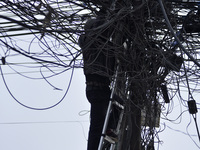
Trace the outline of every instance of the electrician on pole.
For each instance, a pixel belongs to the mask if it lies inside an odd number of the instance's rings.
[[[95,19],[92,19],[87,21],[84,27],[85,33],[80,36],[79,41],[79,45],[82,49],[84,65],[84,72],[86,80],[86,94],[87,98],[91,105],[91,120],[89,134],[88,142],[88,146],[87,150],[97,150],[98,148],[101,135],[108,106],[109,101],[111,92],[110,88],[111,78],[114,73],[115,62],[115,58],[113,46],[112,42],[110,40],[110,28],[104,25],[106,21],[104,16],[99,16]],[[116,139],[117,137],[112,130],[114,125],[112,123],[112,118],[108,126],[107,132],[106,133]]]

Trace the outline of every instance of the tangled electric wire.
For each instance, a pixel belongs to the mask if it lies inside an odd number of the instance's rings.
[[[113,0],[111,9],[108,9],[105,17],[106,21],[101,29],[111,28],[112,36],[112,40],[114,44],[115,54],[117,58],[119,67],[119,74],[116,93],[122,98],[126,100],[127,109],[125,113],[129,118],[135,108],[144,111],[145,118],[147,118],[142,127],[142,144],[144,149],[151,148],[156,139],[160,142],[158,135],[162,130],[156,130],[158,120],[154,119],[161,113],[166,120],[171,120],[166,116],[172,111],[164,106],[167,102],[173,110],[173,99],[178,96],[181,107],[188,109],[187,102],[195,100],[194,95],[199,92],[199,66],[199,57],[200,41],[199,37],[200,13],[199,3],[194,1],[192,2],[183,2],[179,0],[167,0],[163,1],[151,0],[143,0],[139,1],[123,0],[119,1]],[[0,46],[3,51],[1,55],[2,64],[10,66],[15,70],[15,66],[19,66],[31,69],[45,68],[51,71],[53,76],[72,69],[73,68],[82,68],[82,63],[81,50],[77,45],[78,37],[84,32],[83,27],[86,21],[97,16],[101,7],[101,1],[96,0],[92,1],[86,0],[79,1],[71,0],[55,0],[43,1],[39,0],[29,1],[12,1],[6,0],[0,4],[0,11],[2,12],[0,16],[1,21],[0,26]],[[29,43],[28,48],[18,44],[16,37],[27,36],[27,41],[24,40],[20,42]],[[52,70],[56,68],[65,70],[58,73]],[[130,133],[125,140],[130,141]],[[186,91],[187,96],[183,96],[183,91]],[[196,103],[199,110],[200,103]],[[178,115],[183,115],[185,110]],[[18,63],[18,57],[22,58]],[[123,150],[128,149],[128,147],[124,147]],[[110,36],[107,41],[111,40]],[[37,43],[37,48],[34,47]],[[23,58],[26,61],[22,62]],[[44,79],[48,77],[43,76]]]

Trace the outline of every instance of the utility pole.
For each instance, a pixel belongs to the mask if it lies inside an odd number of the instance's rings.
[[[121,131],[119,137],[119,142],[116,150],[141,150],[141,113],[143,98],[145,94],[143,91],[142,81],[144,81],[139,74],[142,69],[141,67],[143,59],[141,54],[141,50],[138,48],[144,49],[142,41],[139,41],[144,39],[143,24],[144,26],[143,19],[144,19],[143,14],[143,9],[141,8],[131,13],[131,7],[133,7],[132,9],[139,7],[142,3],[142,1],[123,1],[123,3],[118,3],[117,8],[120,10],[127,10],[127,14],[122,14],[123,18],[117,22],[117,29],[115,38],[116,42],[115,43],[122,45],[122,48],[124,43],[127,47],[119,50],[118,54],[122,54],[117,56],[119,61],[120,71],[121,72],[120,77],[120,84],[118,81],[119,96],[121,92],[127,99],[125,112],[123,121],[121,127]],[[123,54],[125,59],[126,58],[128,62],[126,62],[119,57]],[[134,60],[132,58],[138,58]],[[136,30],[139,28],[138,32]]]

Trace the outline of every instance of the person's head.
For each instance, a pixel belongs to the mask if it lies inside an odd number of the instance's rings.
[[[96,28],[103,24],[104,23],[104,19],[97,18],[99,19],[91,19],[87,21],[84,27],[84,29],[86,33],[91,31],[91,30]]]

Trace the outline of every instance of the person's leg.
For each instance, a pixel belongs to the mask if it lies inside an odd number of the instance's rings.
[[[91,90],[93,91],[89,91],[86,93],[88,99],[91,104],[91,120],[89,133],[88,142],[88,149],[86,150],[97,150],[98,148],[101,135],[104,123],[105,117],[107,110],[108,104],[110,97],[110,91],[108,90]]]
[[[97,150],[98,148],[101,135],[104,123],[106,111],[107,110],[106,106],[108,105],[100,103],[99,104],[95,103],[97,104],[91,104],[91,121],[89,134],[88,145],[88,150]]]

